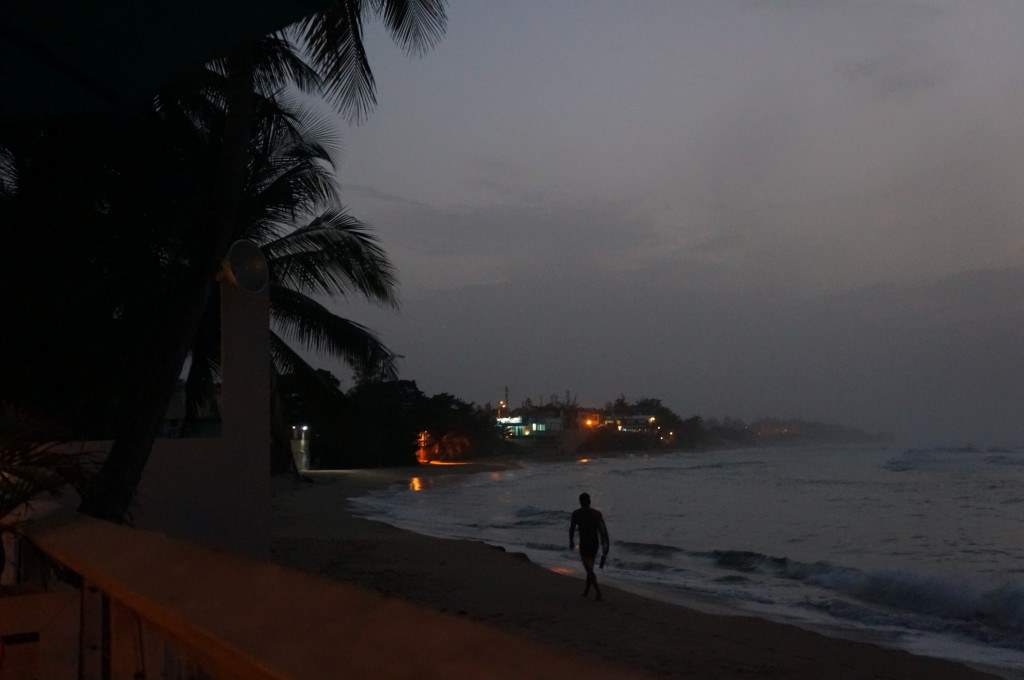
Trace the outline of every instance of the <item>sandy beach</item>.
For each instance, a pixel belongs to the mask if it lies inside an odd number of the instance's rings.
[[[604,602],[581,598],[582,580],[543,569],[524,557],[482,543],[431,538],[351,515],[347,499],[377,488],[409,483],[414,476],[424,484],[439,476],[501,469],[500,463],[456,467],[423,466],[415,468],[316,473],[304,482],[291,477],[274,479],[272,559],[280,564],[344,581],[388,596],[411,601],[454,617],[465,618],[608,665],[641,676],[669,678],[776,678],[930,680],[967,680],[998,677],[961,665],[860,642],[839,639],[751,617],[710,614],[649,599],[605,585]]]

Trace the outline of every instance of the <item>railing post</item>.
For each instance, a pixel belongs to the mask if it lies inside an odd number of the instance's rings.
[[[15,565],[15,583],[37,583],[44,587],[48,584],[50,576],[50,565],[46,556],[30,542],[19,536],[15,542],[16,553],[14,557]]]
[[[142,678],[159,678],[156,674],[148,675],[149,666],[143,645],[142,625],[137,615],[126,607],[115,601],[109,601],[110,613],[110,680],[138,680]]]
[[[109,630],[110,667],[109,680],[184,680],[200,677],[195,673],[189,673],[181,668],[183,660],[162,634],[152,628],[136,611],[113,599],[108,599],[110,625]]]
[[[110,674],[104,672],[107,665],[104,658],[105,644],[104,628],[105,618],[104,614],[105,596],[99,589],[90,583],[84,581],[81,587],[81,614],[79,656],[80,680],[104,680]]]

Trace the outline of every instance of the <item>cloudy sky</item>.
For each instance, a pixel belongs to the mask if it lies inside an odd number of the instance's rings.
[[[344,304],[339,311],[376,329],[402,358],[400,371],[429,394],[447,392],[479,404],[498,402],[507,386],[512,404],[570,393],[582,404],[599,406],[618,397],[657,397],[682,416],[803,417],[893,433],[923,443],[1024,444],[1024,38],[1024,3],[1011,0],[594,0],[488,3],[451,0],[447,38],[423,59],[409,59],[373,27],[367,37],[380,102],[368,121],[345,131],[339,178],[350,211],[373,226],[400,271],[402,308],[397,312]],[[327,364],[348,384],[348,370]]]

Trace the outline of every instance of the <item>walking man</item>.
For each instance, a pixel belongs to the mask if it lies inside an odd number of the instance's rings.
[[[581,560],[586,572],[586,585],[582,596],[587,597],[592,585],[595,591],[596,600],[602,600],[602,594],[597,582],[594,569],[599,543],[602,549],[602,556],[600,562],[600,568],[604,567],[610,545],[607,529],[601,512],[590,507],[591,499],[588,493],[582,493],[579,497],[580,508],[572,512],[569,534],[569,543],[570,549],[575,549],[575,532],[579,527],[579,551]]]

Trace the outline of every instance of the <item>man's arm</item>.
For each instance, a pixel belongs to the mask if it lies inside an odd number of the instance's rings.
[[[605,565],[610,546],[610,541],[608,532],[603,518],[601,518],[598,523],[598,530],[602,547],[602,554],[599,566],[602,570]]]
[[[575,511],[572,515],[570,524],[569,533],[569,546],[570,550],[575,549],[575,544],[574,540],[575,532],[577,525],[577,517]]]

